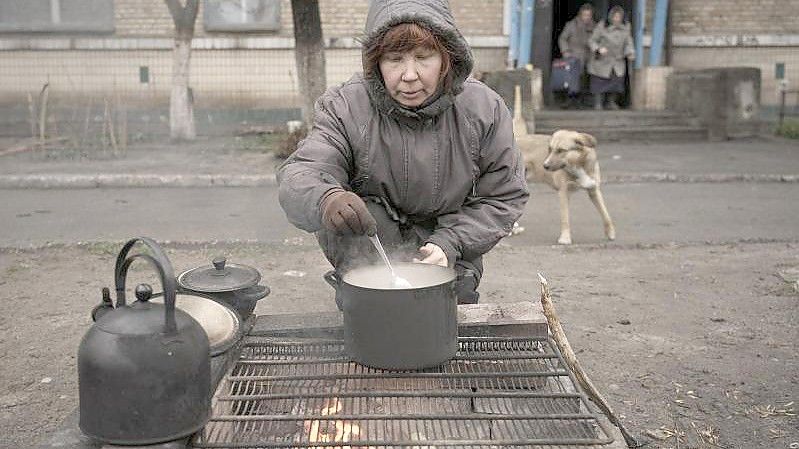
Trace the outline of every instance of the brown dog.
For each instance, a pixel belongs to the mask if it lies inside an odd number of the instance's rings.
[[[517,90],[514,124],[514,131],[517,144],[525,160],[527,181],[544,182],[558,191],[560,202],[561,234],[558,240],[559,244],[572,244],[569,211],[569,195],[580,188],[586,190],[590,199],[597,209],[602,219],[606,236],[610,241],[615,239],[615,228],[607,210],[600,188],[601,179],[596,150],[597,140],[589,134],[566,130],[557,130],[552,136],[528,134],[520,113],[521,107]]]

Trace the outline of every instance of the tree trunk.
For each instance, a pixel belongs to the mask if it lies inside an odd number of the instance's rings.
[[[296,68],[299,82],[299,91],[302,101],[302,118],[309,130],[313,122],[314,103],[324,92],[327,87],[325,68],[326,66],[318,0],[291,0],[294,27]]]
[[[172,86],[170,98],[170,137],[174,140],[195,140],[196,132],[193,110],[193,95],[189,86],[191,47],[198,8],[198,0],[185,0],[185,5],[181,4],[179,0],[164,0],[171,14],[175,27],[175,44],[173,53]]]
[[[189,73],[191,50],[191,40],[176,38],[173,56],[172,85],[170,100],[170,137],[175,140],[192,140],[196,138],[196,131],[193,110],[193,97],[189,83]]]

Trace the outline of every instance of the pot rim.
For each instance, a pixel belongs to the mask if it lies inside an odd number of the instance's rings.
[[[226,305],[206,296],[190,293],[177,293],[177,300],[187,297],[192,297],[204,301],[208,301],[208,304],[212,309],[220,311],[220,315],[217,315],[218,318],[226,321],[229,326],[226,326],[226,332],[223,338],[211,343],[209,335],[209,349],[211,357],[218,355],[226,351],[236,343],[240,338],[243,331],[242,326],[242,321],[237,312]],[[181,301],[176,302],[176,308],[180,310],[193,318],[207,334],[208,330],[197,316],[193,315],[181,307]],[[150,299],[151,302],[163,304],[163,297]]]
[[[350,273],[361,269],[374,267],[379,265],[371,265],[353,268],[339,277],[339,281],[342,285],[346,285],[358,289],[379,292],[407,292],[439,287],[453,282],[457,279],[457,274],[453,268],[436,265],[410,262],[405,262],[401,263],[393,263],[394,268],[405,266],[412,266],[416,267],[425,266],[427,270],[432,270],[445,271],[448,279],[434,284],[417,287],[403,288],[378,288],[370,286],[364,286],[349,282],[346,279]]]

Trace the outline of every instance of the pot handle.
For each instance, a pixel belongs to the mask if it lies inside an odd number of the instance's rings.
[[[174,333],[177,329],[175,318],[176,282],[172,265],[161,247],[152,239],[145,237],[139,237],[130,240],[125,244],[117,257],[115,268],[115,285],[117,293],[117,307],[126,305],[125,292],[125,285],[128,268],[134,260],[141,258],[149,262],[159,274],[164,294],[165,316],[165,333]],[[127,257],[130,250],[137,242],[141,242],[149,249],[151,254],[137,254]]]
[[[237,296],[245,300],[253,301],[257,301],[262,299],[269,295],[271,291],[268,286],[260,285],[256,285],[243,290],[236,293]]]
[[[323,279],[332,287],[335,289],[339,288],[341,283],[341,279],[337,272],[332,270],[323,275]]]

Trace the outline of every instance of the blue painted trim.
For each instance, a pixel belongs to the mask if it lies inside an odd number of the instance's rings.
[[[652,41],[650,51],[649,66],[657,66],[661,65],[661,58],[663,50],[667,19],[668,9],[668,0],[656,0],[653,24]]]
[[[510,0],[510,10],[511,18],[510,25],[509,44],[508,65],[510,69],[514,68],[519,57],[520,25],[520,21],[521,9],[520,0]]]
[[[647,0],[636,0],[635,9],[635,21],[634,40],[636,57],[634,65],[636,69],[642,68],[644,64],[643,42],[646,19],[646,6]]]
[[[524,67],[531,62],[533,29],[534,21],[534,0],[522,0],[521,19],[521,27],[520,38],[519,55],[517,67]]]

